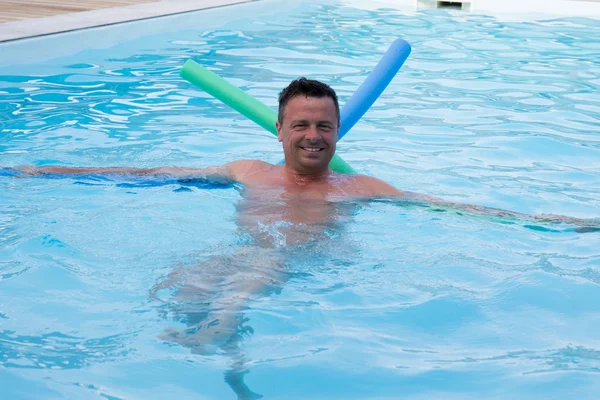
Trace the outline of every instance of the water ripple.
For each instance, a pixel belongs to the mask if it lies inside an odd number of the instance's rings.
[[[13,331],[5,330],[0,332],[0,366],[16,368],[52,369],[67,369],[82,368],[93,363],[107,362],[125,356],[131,352],[125,346],[135,334],[123,334],[91,339],[85,339],[57,332],[48,333],[37,336],[20,335]]]
[[[468,357],[461,360],[431,360],[431,362],[442,364],[451,364],[456,366],[462,364],[513,364],[518,362],[523,375],[576,371],[592,373],[600,373],[600,350],[593,349],[582,346],[568,346],[564,348],[533,351],[514,351],[501,355],[483,358]]]

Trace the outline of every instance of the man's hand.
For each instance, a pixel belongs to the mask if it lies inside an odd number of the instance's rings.
[[[38,169],[40,168],[30,165],[23,165],[25,166],[20,166],[12,168],[10,169],[20,172],[14,176],[19,177],[33,176],[42,174],[42,172]]]

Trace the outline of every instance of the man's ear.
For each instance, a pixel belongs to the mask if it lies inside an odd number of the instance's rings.
[[[281,125],[277,119],[276,123],[277,137],[279,142],[282,142],[281,131]]]

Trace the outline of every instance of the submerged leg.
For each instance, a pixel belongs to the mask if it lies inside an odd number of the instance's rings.
[[[230,370],[225,373],[225,380],[226,382],[238,396],[238,400],[250,400],[259,399],[263,397],[263,396],[259,394],[252,391],[245,383],[243,379],[245,374],[249,372],[248,370],[238,370],[235,368]]]
[[[238,247],[231,255],[215,257],[191,268],[182,268],[170,274],[168,280],[158,285],[159,289],[167,287],[179,286],[177,292],[172,298],[169,305],[169,311],[188,325],[185,329],[168,328],[160,335],[161,339],[188,347],[193,352],[199,354],[210,354],[220,350],[227,351],[228,343],[238,340],[246,334],[252,332],[252,328],[244,326],[245,319],[243,313],[252,299],[269,294],[280,287],[283,282],[283,255],[276,250],[253,246]]]

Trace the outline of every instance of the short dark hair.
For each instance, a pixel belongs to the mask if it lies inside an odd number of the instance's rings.
[[[308,97],[314,97],[318,98],[329,97],[334,101],[337,117],[338,126],[340,122],[340,113],[338,99],[334,90],[326,84],[316,80],[313,80],[302,77],[293,81],[285,88],[281,91],[279,97],[278,120],[280,124],[283,122],[284,109],[291,98],[301,95]]]

